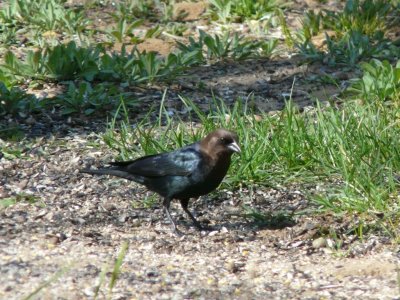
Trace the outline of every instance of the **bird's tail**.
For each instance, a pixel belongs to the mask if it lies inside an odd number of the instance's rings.
[[[81,173],[85,173],[95,175],[110,175],[119,177],[134,181],[141,183],[143,181],[141,177],[136,175],[134,175],[122,170],[111,168],[105,168],[101,169],[82,169],[78,171]]]

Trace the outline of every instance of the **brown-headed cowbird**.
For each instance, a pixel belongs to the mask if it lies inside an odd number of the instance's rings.
[[[169,211],[170,203],[172,199],[178,199],[183,209],[193,222],[196,227],[200,230],[203,228],[188,209],[189,199],[210,193],[218,187],[229,169],[232,153],[241,151],[238,142],[238,137],[236,133],[223,129],[219,129],[210,133],[202,140],[171,152],[145,156],[132,161],[114,162],[110,163],[110,167],[98,169],[84,169],[79,171],[83,173],[118,176],[145,185],[148,189],[157,193],[163,197],[163,206],[170,222],[175,233],[179,233]]]

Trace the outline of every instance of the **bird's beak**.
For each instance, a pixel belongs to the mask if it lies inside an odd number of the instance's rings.
[[[227,147],[234,152],[240,153],[241,151],[240,147],[239,146],[236,142],[232,142],[234,143],[229,144]]]

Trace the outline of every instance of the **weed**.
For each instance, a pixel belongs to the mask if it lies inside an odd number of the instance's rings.
[[[226,23],[231,17],[231,10],[233,1],[229,0],[210,0],[211,8],[214,13],[216,18],[224,23]]]
[[[183,20],[186,16],[186,12],[182,11],[179,12],[179,14],[174,16],[175,10],[174,12],[174,7],[175,1],[173,0],[169,0],[171,1],[156,1],[157,5],[157,9],[161,15],[160,19],[163,23],[167,23],[174,19],[175,21],[179,21]]]
[[[391,12],[392,6],[388,1],[364,0],[347,0],[343,12],[338,12],[338,13],[327,11],[323,12],[326,14],[323,20],[323,24],[324,28],[335,30],[339,37],[349,31],[355,31],[372,38],[380,35],[386,29],[387,23],[387,15]]]
[[[131,77],[133,81],[138,82],[148,82],[152,83],[164,79],[169,79],[173,78],[179,74],[185,67],[180,62],[180,57],[172,53],[168,55],[165,59],[159,58],[157,57],[155,52],[151,52],[147,53],[146,52],[142,53],[138,53],[134,59],[132,66]]]
[[[183,35],[188,29],[188,27],[184,24],[174,22],[172,23],[168,23],[166,26],[165,31],[169,34],[173,35],[174,36],[183,36]]]
[[[0,82],[0,117],[7,114],[14,115],[14,116],[21,112],[23,112],[25,115],[36,111],[40,109],[40,105],[38,100],[33,95],[29,95],[20,89],[15,87],[15,88],[8,89],[3,82]]]
[[[14,198],[4,198],[0,200],[0,208],[3,209],[11,206],[17,203],[16,199]]]
[[[61,114],[65,115],[74,114],[79,114],[90,115],[94,113],[102,113],[106,112],[112,114],[116,111],[120,104],[121,99],[124,99],[125,104],[129,108],[137,106],[137,102],[133,99],[129,98],[130,95],[121,93],[114,85],[97,85],[93,88],[89,82],[81,82],[78,87],[74,83],[70,83],[67,91],[64,95],[58,96],[55,102],[57,104],[61,107]]]
[[[13,123],[0,123],[0,139],[15,141],[21,140],[23,137],[23,133],[19,124]],[[1,149],[0,147],[0,151],[4,154],[5,154],[6,159],[8,157],[14,158],[12,157],[17,157],[21,156],[21,152],[18,150],[14,150],[9,148],[5,149],[5,148]]]
[[[199,37],[198,42],[192,38],[189,38],[189,44],[187,45],[179,42],[177,43],[178,47],[182,53],[190,53],[198,63],[204,62],[205,60],[212,61],[224,60],[229,58],[235,60],[240,60],[250,58],[258,57],[262,55],[268,57],[274,52],[277,44],[276,40],[262,41],[257,41],[247,40],[240,36],[236,33],[232,34],[227,32],[221,36],[216,34],[217,35],[212,36],[201,30],[199,32]],[[205,55],[203,52],[206,48]]]
[[[158,25],[151,28],[146,31],[145,38],[156,38],[160,36],[163,30],[163,29]]]
[[[169,54],[166,58],[160,58],[154,52],[146,53],[141,53],[136,50],[128,54],[123,46],[121,53],[107,53],[104,47],[100,45],[94,48],[82,48],[77,46],[75,42],[71,42],[66,45],[58,45],[54,47],[49,47],[42,51],[28,51],[25,61],[20,60],[9,50],[5,55],[5,63],[0,66],[0,76],[7,78],[14,82],[21,82],[28,78],[38,80],[48,80],[61,81],[81,79],[92,81],[96,79],[113,81],[118,80],[124,80],[138,83],[147,82],[151,83],[162,80],[169,80],[181,74],[183,70],[189,66],[194,64],[192,54],[188,53]]]
[[[203,31],[199,31],[200,35],[198,40],[196,41],[193,37],[189,37],[189,42],[190,43],[186,44],[179,42],[177,42],[177,46],[181,53],[188,55],[193,58],[194,63],[192,64],[200,64],[205,62],[205,58],[203,54],[204,41],[204,37],[205,33]]]
[[[302,30],[300,34],[300,38],[304,40],[310,40],[312,37],[317,35],[320,31],[323,18],[322,14],[318,13],[316,13],[313,11],[307,11],[302,21]]]
[[[4,72],[7,75],[13,76],[17,80],[21,81],[25,78],[29,78],[43,80],[46,78],[59,81],[66,80],[70,80],[78,78],[82,78],[91,81],[99,71],[97,64],[100,53],[105,51],[100,47],[94,49],[88,48],[78,48],[75,42],[71,42],[66,45],[61,45],[47,48],[43,51],[28,51],[25,61],[20,60],[9,50],[5,56],[5,63],[0,67],[0,71]]]
[[[290,4],[284,1],[274,0],[210,0],[211,8],[211,13],[214,19],[217,19],[223,22],[233,21],[242,22],[247,19],[259,20],[270,13],[275,11],[276,8],[281,8],[285,7]]]
[[[124,46],[120,53],[108,53],[102,45],[87,48],[79,47],[72,41],[65,45],[61,44],[53,47],[47,47],[41,51],[28,51],[24,61],[17,58],[13,52],[9,51],[5,54],[4,64],[0,66],[0,76],[12,82],[21,82],[27,79],[61,81],[83,79],[91,82],[96,79],[105,80],[123,80],[136,83],[153,83],[159,81],[168,81],[180,75],[190,66],[202,63],[206,59],[211,61],[229,58],[239,60],[262,55],[269,56],[274,52],[276,45],[276,40],[258,42],[244,39],[237,34],[232,36],[228,33],[219,38],[217,34],[213,37],[200,30],[199,40],[189,39],[189,46],[178,42],[179,52],[170,54],[164,58],[157,56],[155,52],[141,53],[135,49],[131,53],[127,53]],[[153,35],[160,31],[156,26],[148,35]],[[203,52],[203,46],[207,49],[205,58]],[[115,33],[118,39],[123,37]]]
[[[136,41],[139,39],[133,34],[133,30],[141,25],[144,22],[141,20],[136,20],[130,23],[128,23],[127,19],[123,18],[122,19],[118,19],[116,25],[107,32],[111,37],[113,39],[121,43],[128,39],[129,38],[131,40]]]
[[[297,35],[297,40],[296,44],[302,54],[307,58],[311,60],[320,60],[331,65],[342,64],[356,65],[360,61],[366,60],[374,57],[398,57],[398,50],[391,47],[391,42],[385,38],[385,33],[391,25],[387,17],[394,9],[390,2],[384,1],[366,0],[362,1],[356,0],[347,0],[343,11],[339,12],[334,12],[327,10],[317,13],[312,12],[307,12],[303,22],[303,28]],[[312,37],[318,34],[322,29],[333,32],[333,34],[325,34],[325,39],[326,51],[317,50],[312,41]]]
[[[143,204],[140,204],[146,208],[152,208],[159,202],[159,198],[156,194],[152,193],[153,194],[147,195],[147,194],[141,202]]]
[[[286,44],[289,48],[293,48],[294,44],[294,41],[290,30],[287,24],[283,13],[281,9],[276,9],[275,12],[278,17],[280,25],[281,25],[283,33],[285,37],[285,40]]]
[[[17,29],[14,27],[7,27],[4,25],[0,25],[0,44],[5,45],[3,46],[8,46],[17,42],[16,33],[17,35]]]
[[[128,0],[126,1],[120,2],[116,4],[116,13],[112,14],[115,19],[125,19],[130,22],[137,18],[141,18],[150,19],[156,17],[155,8],[155,1],[151,0]]]
[[[74,10],[65,10],[63,3],[65,1],[59,0],[11,0],[8,6],[5,7],[0,13],[0,18],[4,20],[6,24],[26,24],[38,28],[42,31],[65,31],[71,34],[75,34],[84,30],[90,21],[86,19],[82,10],[78,9]]]
[[[364,72],[362,78],[354,80],[350,91],[355,91],[363,99],[368,102],[376,100],[381,101],[392,100],[394,104],[397,104],[400,99],[400,59],[394,67],[387,61],[380,61],[375,59],[368,62],[362,63],[361,67]]]

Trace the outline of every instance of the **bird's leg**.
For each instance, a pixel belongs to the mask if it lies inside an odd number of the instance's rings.
[[[190,218],[193,222],[195,226],[198,230],[202,230],[204,229],[202,225],[198,222],[190,211],[189,211],[188,207],[189,199],[180,199],[180,202],[182,207],[185,212]]]
[[[170,206],[171,199],[167,197],[163,199],[163,206],[166,213],[167,217],[171,224],[173,233],[179,236],[183,234],[178,230],[176,225],[170,214],[169,210]]]

